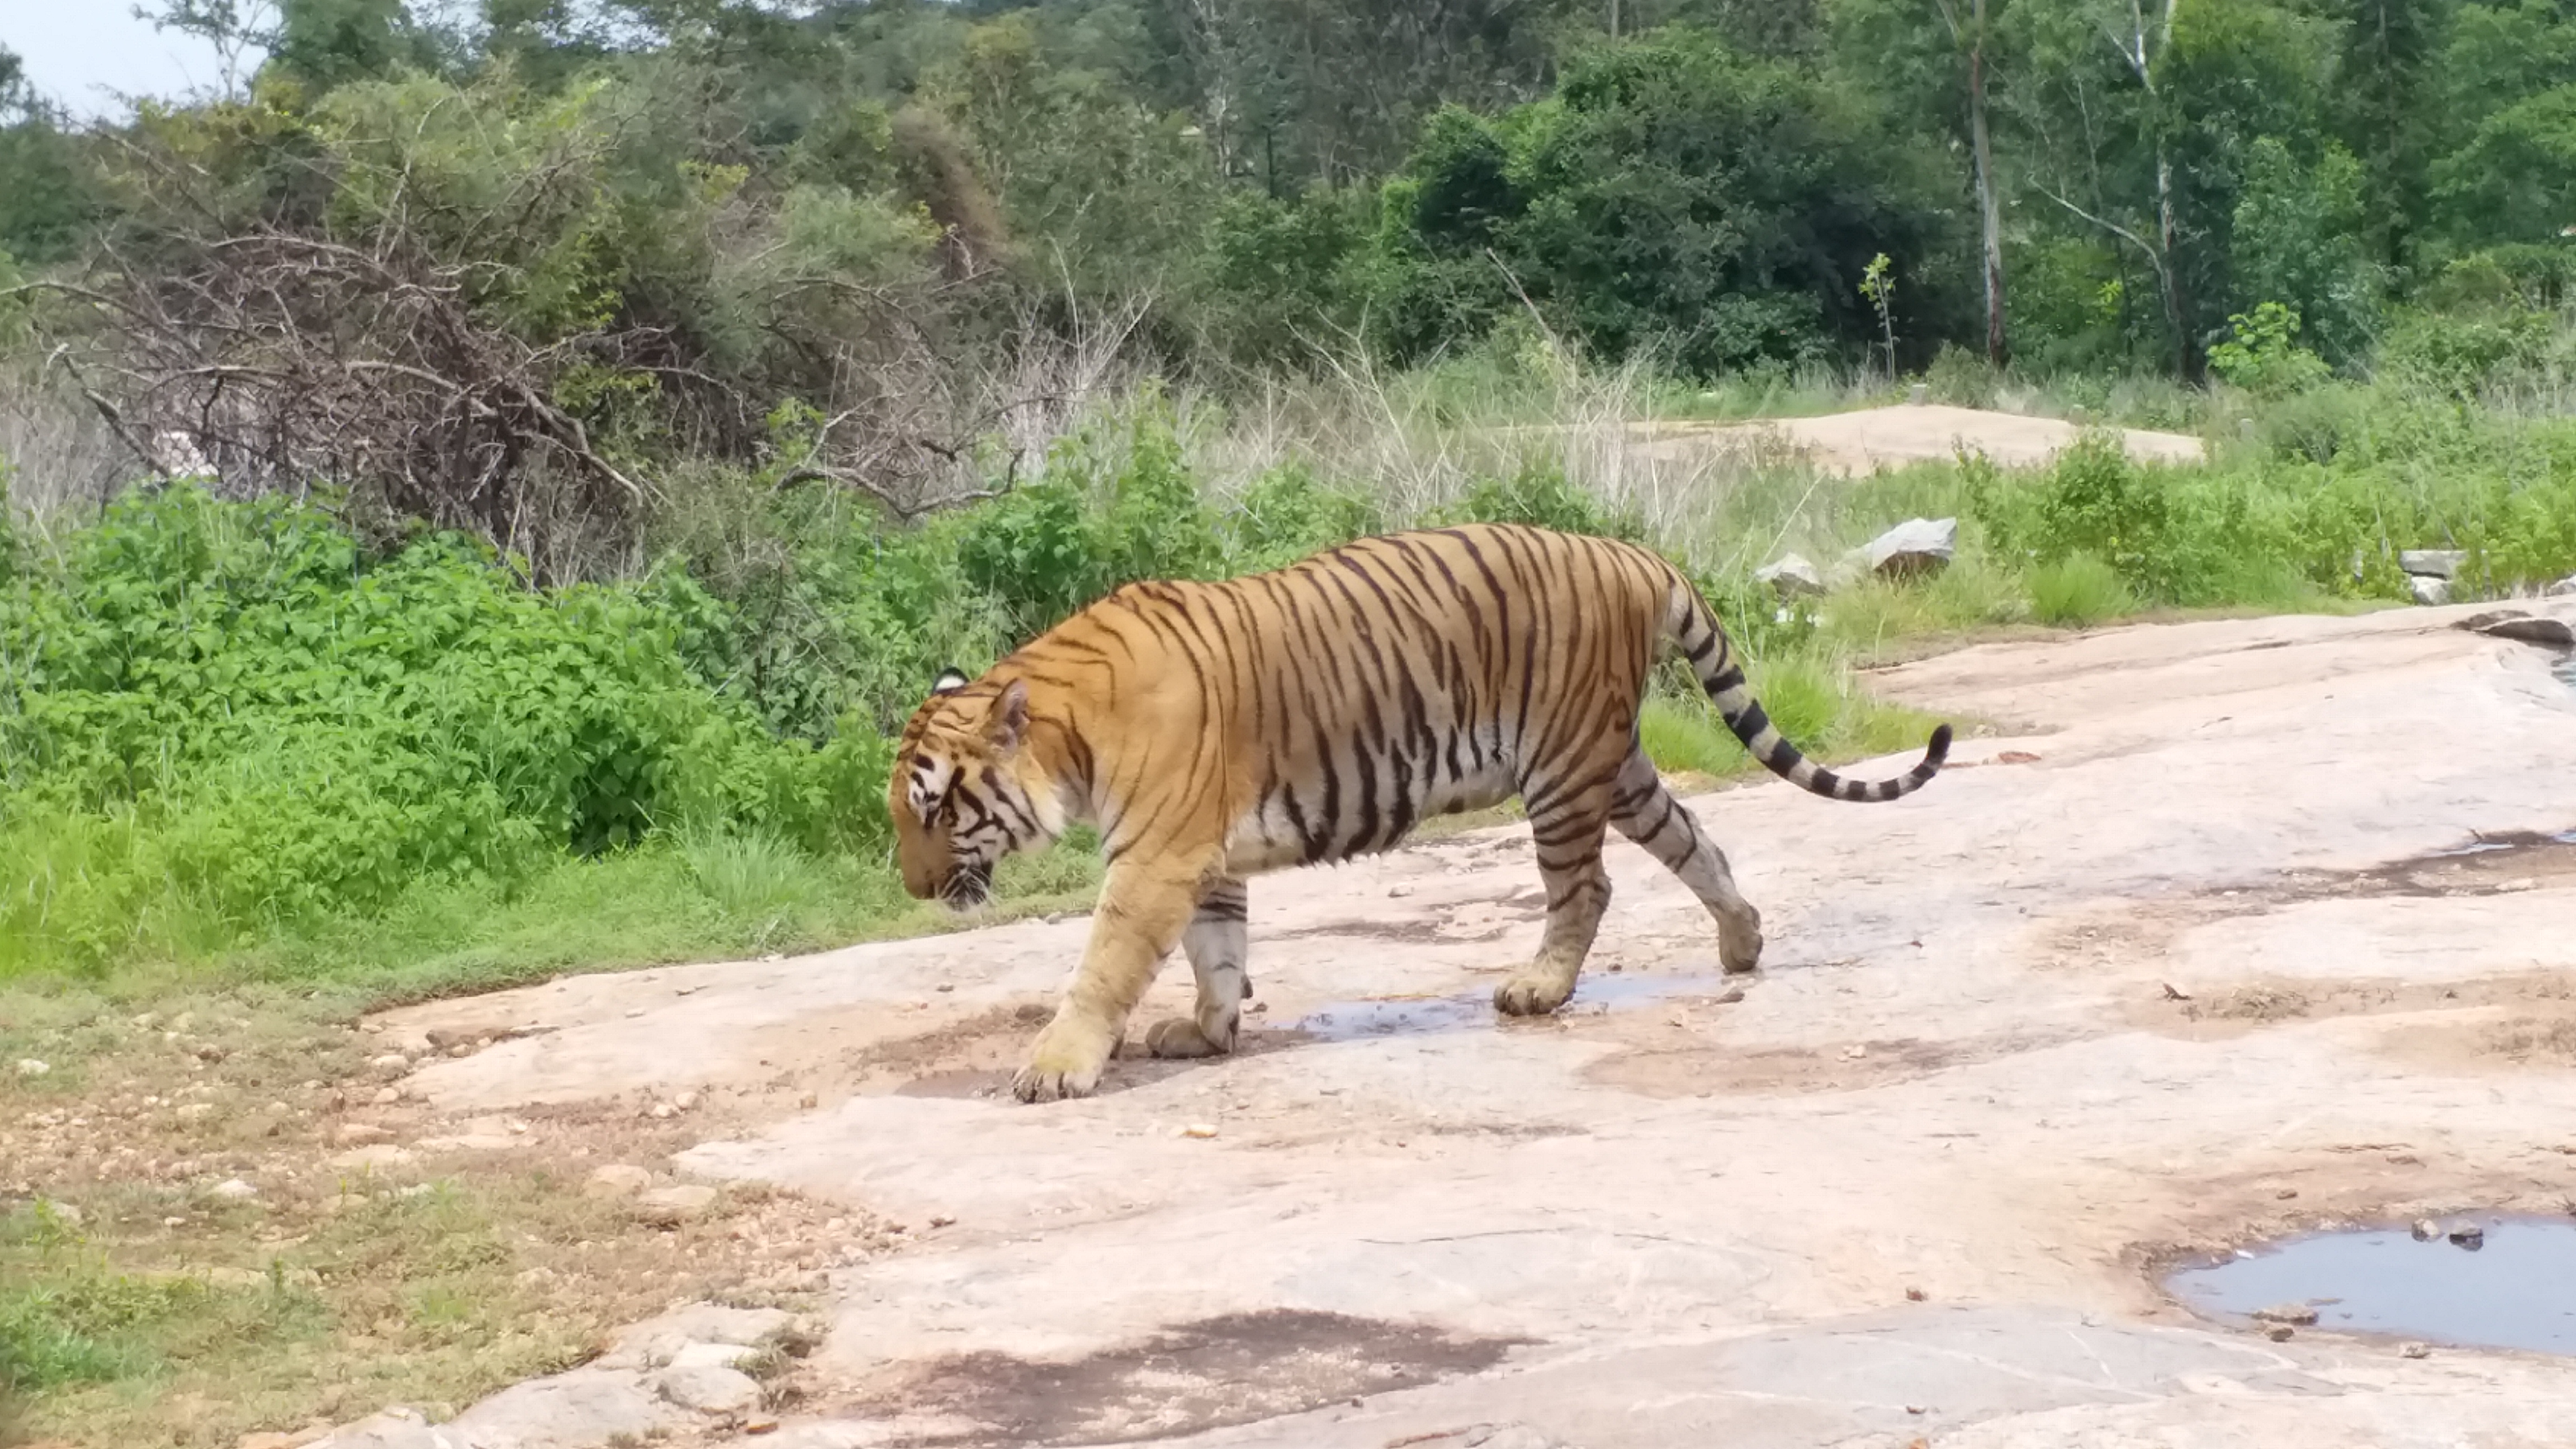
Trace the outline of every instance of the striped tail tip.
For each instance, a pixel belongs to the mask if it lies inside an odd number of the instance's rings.
[[[1953,730],[1951,724],[1943,723],[1935,727],[1928,741],[1922,765],[1936,771],[1944,765],[1953,739]]]

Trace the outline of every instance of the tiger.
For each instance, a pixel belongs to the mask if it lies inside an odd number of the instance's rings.
[[[1118,587],[973,678],[945,669],[899,738],[887,788],[899,869],[909,895],[969,911],[987,902],[999,858],[1053,844],[1076,822],[1096,827],[1107,866],[1085,951],[1011,1086],[1023,1103],[1078,1098],[1094,1091],[1165,956],[1178,944],[1196,977],[1193,1014],[1154,1022],[1143,1043],[1156,1058],[1197,1058],[1233,1052],[1247,996],[1247,878],[1391,849],[1427,818],[1523,800],[1547,903],[1537,954],[1494,989],[1494,1008],[1512,1017],[1550,1013],[1570,998],[1611,896],[1602,843],[1613,826],[1680,879],[1714,917],[1725,971],[1756,970],[1764,944],[1759,913],[1739,892],[1723,855],[1665,785],[1640,745],[1639,715],[1656,659],[1677,650],[1736,738],[1770,771],[1814,794],[1845,801],[1893,801],[1923,788],[1943,767],[1953,731],[1938,724],[1919,763],[1893,780],[1847,779],[1808,760],[1769,720],[1724,629],[1700,591],[1660,554],[1626,542],[1510,524],[1471,524],[1366,537],[1279,569],[1220,581],[1145,581]]]

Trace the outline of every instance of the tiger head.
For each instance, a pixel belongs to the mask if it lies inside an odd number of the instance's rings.
[[[889,802],[899,866],[907,892],[918,899],[941,899],[960,911],[979,906],[989,897],[995,864],[1007,852],[1048,844],[1062,828],[1052,800],[1029,790],[1022,748],[1029,722],[1027,684],[1017,679],[998,686],[972,682],[952,668],[943,672],[903,735],[889,780]]]

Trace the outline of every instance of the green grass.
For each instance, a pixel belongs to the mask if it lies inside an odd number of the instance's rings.
[[[1754,692],[1782,733],[1805,753],[1827,763],[1866,758],[1920,748],[1939,719],[1869,695],[1842,656],[1809,651],[1757,664],[1749,671]],[[1660,692],[1648,699],[1639,719],[1639,740],[1649,757],[1665,775],[1721,780],[1762,769],[1727,728],[1713,705],[1702,696]]]

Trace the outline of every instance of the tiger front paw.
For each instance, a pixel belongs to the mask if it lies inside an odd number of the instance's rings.
[[[1496,1010],[1511,1016],[1534,1016],[1552,1013],[1572,995],[1572,983],[1516,977],[1498,986],[1493,995]]]
[[[1023,1103],[1038,1103],[1086,1097],[1096,1089],[1115,1041],[1094,1043],[1052,1025],[1041,1033],[1026,1064],[1013,1077],[1012,1094]]]

